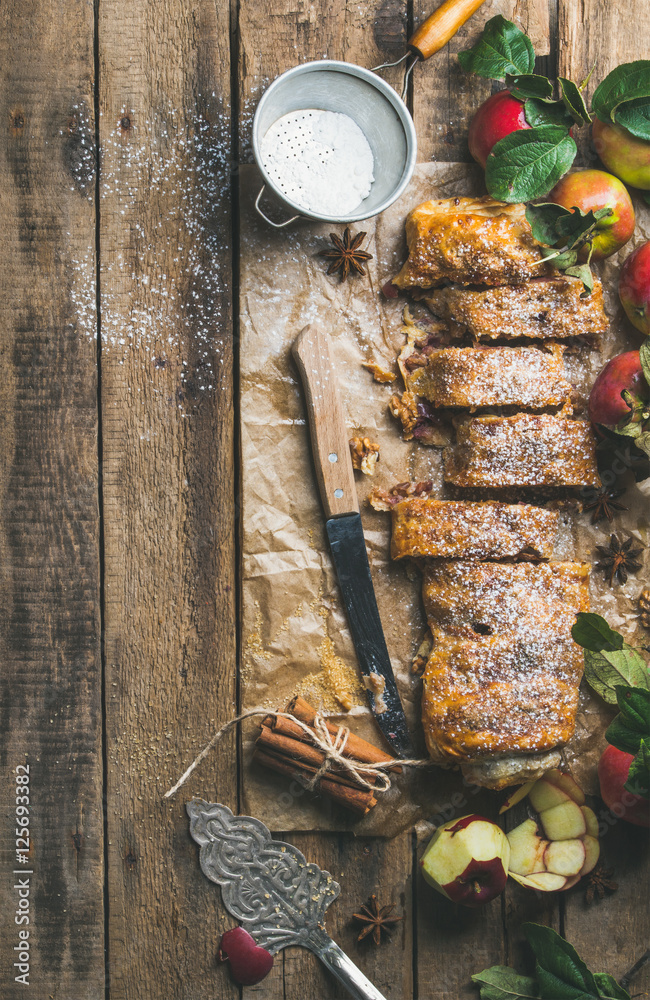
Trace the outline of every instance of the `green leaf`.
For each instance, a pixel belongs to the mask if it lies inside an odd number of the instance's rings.
[[[623,648],[624,642],[623,637],[609,626],[605,619],[593,612],[577,612],[576,621],[571,631],[573,640],[584,649],[596,652],[619,650]]]
[[[613,976],[605,973],[594,973],[593,976],[601,997],[613,998],[611,1000],[630,1000],[630,995],[624,988],[620,986]]]
[[[459,53],[459,62],[465,71],[493,79],[504,80],[507,74],[532,74],[534,67],[535,57],[531,40],[512,23],[500,15],[496,15],[487,22],[480,38],[474,47]]]
[[[585,103],[584,99],[580,90],[574,82],[566,78],[558,77],[558,82],[560,89],[561,98],[564,106],[576,125],[585,125],[591,123],[591,117]]]
[[[646,743],[645,738],[640,741],[639,751],[630,766],[627,780],[624,787],[633,794],[639,795],[646,799],[650,799],[650,742]]]
[[[648,192],[642,192],[641,195],[646,204],[650,205],[650,191],[646,191]]]
[[[646,338],[639,348],[641,367],[646,381],[650,386],[650,338]]]
[[[620,104],[637,99],[650,97],[650,61],[645,60],[638,61],[619,65],[599,84],[593,96],[592,105],[593,112],[604,122],[615,121],[615,112]]]
[[[535,1000],[540,997],[535,978],[520,975],[510,968],[501,966],[494,966],[472,976],[472,981],[480,985],[480,994],[481,1000],[518,1000],[518,998],[531,998]]]
[[[508,73],[506,76],[506,85],[512,95],[516,98],[523,101],[529,98],[533,98],[543,101],[553,97],[553,86],[550,80],[545,76],[534,74],[514,74]]]
[[[650,673],[644,660],[637,651],[626,645],[620,650],[597,652],[585,650],[585,677],[590,686],[607,702],[613,705],[617,704],[616,686],[628,685],[650,690]]]
[[[567,111],[562,101],[547,101],[539,99],[531,98],[524,102],[524,111],[526,120],[530,126],[553,125],[560,126],[568,130],[573,125],[573,118]]]
[[[644,140],[650,140],[650,103],[646,98],[642,98],[637,101],[627,102],[619,105],[615,112],[615,122],[635,136]]]
[[[584,263],[565,268],[565,274],[580,279],[583,284],[583,291],[579,297],[583,298],[590,296],[593,291],[594,283],[593,275],[589,264]]]
[[[488,157],[486,167],[486,185],[491,197],[508,202],[525,202],[542,196],[550,190],[570,168],[577,151],[576,144],[563,128],[555,126],[542,126],[513,132],[496,143]]]
[[[645,431],[636,438],[634,443],[636,447],[650,457],[650,431]]]
[[[538,924],[526,923],[522,926],[535,955],[537,962],[536,973],[542,998],[546,1000],[587,1000],[587,998],[597,998],[599,994],[594,977],[573,947],[552,929]]]
[[[642,740],[650,742],[650,691],[642,689],[623,686],[617,686],[615,690],[620,711],[606,731],[605,737],[608,742],[622,751],[636,755],[639,751]]]
[[[578,257],[577,251],[573,250],[569,250],[559,254],[553,258],[555,267],[560,270],[563,270],[576,264]]]
[[[552,247],[558,241],[557,224],[558,219],[564,215],[571,215],[570,210],[554,203],[528,204],[525,212],[526,218],[531,227],[533,237],[539,242]]]

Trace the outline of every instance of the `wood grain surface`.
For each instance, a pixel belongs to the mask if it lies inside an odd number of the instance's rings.
[[[218,937],[233,922],[221,905],[217,888],[201,876],[183,805],[193,793],[238,807],[236,739],[230,734],[171,801],[161,798],[219,726],[237,712],[237,341],[238,163],[249,161],[252,116],[259,96],[277,74],[307,59],[340,58],[369,67],[401,57],[412,32],[433,10],[429,0],[236,3],[223,0],[102,0],[6,1],[0,8],[1,115],[0,192],[2,295],[0,302],[0,649],[2,686],[0,732],[0,994],[10,1000],[26,994],[36,1000],[327,1000],[345,995],[312,955],[298,948],[282,952],[265,982],[239,990],[216,959]],[[328,930],[387,998],[442,1000],[476,997],[470,974],[496,962],[531,969],[521,925],[532,918],[561,930],[593,968],[622,976],[648,947],[648,837],[603,812],[603,856],[620,886],[617,893],[588,905],[582,887],[552,898],[514,887],[480,912],[452,906],[424,883],[417,869],[427,830],[386,841],[316,833],[284,836],[341,882],[341,894],[328,913]],[[596,66],[588,91],[617,63],[647,57],[650,11],[646,0],[488,0],[447,47],[414,69],[408,95],[417,128],[420,160],[466,161],[468,120],[495,85],[462,72],[454,56],[474,42],[487,19],[500,12],[530,33],[542,69],[581,80]],[[26,760],[31,767],[31,988],[14,983],[15,767]],[[361,941],[351,915],[373,893],[404,918],[381,948]],[[473,811],[495,815],[495,796],[460,784],[444,818]],[[650,993],[650,966],[644,967],[629,990],[640,996]],[[580,140],[582,163],[596,162],[586,132]],[[381,72],[400,91],[403,65]]]

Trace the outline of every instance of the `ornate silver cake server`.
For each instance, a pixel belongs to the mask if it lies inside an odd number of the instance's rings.
[[[187,803],[191,836],[200,846],[200,865],[205,876],[220,885],[224,906],[253,937],[256,943],[273,954],[290,945],[305,947],[313,951],[356,1000],[386,1000],[324,930],[325,911],[340,893],[340,886],[329,873],[306,861],[302,853],[290,844],[273,840],[267,826],[252,817],[234,815],[228,807],[196,798]]]

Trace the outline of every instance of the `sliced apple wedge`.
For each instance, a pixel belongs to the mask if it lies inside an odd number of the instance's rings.
[[[544,774],[543,780],[548,782],[559,788],[563,791],[580,806],[584,805],[586,798],[584,793],[573,777],[569,774],[556,769],[551,769]]]
[[[567,798],[567,800],[544,810],[540,812],[540,820],[544,833],[549,840],[556,841],[570,840],[583,837],[586,833],[586,821],[581,809],[573,800]]]
[[[543,859],[544,865],[548,871],[559,875],[568,876],[579,875],[586,860],[586,849],[581,839],[551,841],[546,848]]]
[[[600,855],[600,845],[598,840],[593,836],[588,834],[583,837],[583,841],[585,849],[585,861],[579,873],[581,877],[591,872],[596,865]]]
[[[503,814],[527,796],[535,783],[536,783],[536,778],[522,785],[511,793],[499,810],[499,814]]]
[[[510,846],[509,872],[523,875],[527,875],[531,873],[545,871],[544,855],[549,842],[539,837],[537,822],[532,819],[527,819],[507,835]]]
[[[529,799],[532,806],[538,813],[542,812],[558,805],[573,801],[569,795],[557,786],[549,782],[543,778],[536,781],[529,794]]]
[[[580,882],[582,876],[580,874],[572,876],[566,878],[566,882],[561,891],[566,891],[571,888],[579,882]]]
[[[586,825],[586,831],[589,836],[596,838],[598,838],[599,832],[599,822],[597,817],[591,808],[585,805],[581,806]]]
[[[511,877],[521,884],[527,887],[547,892],[558,891],[562,890],[565,886],[567,881],[566,877],[545,871],[544,871],[525,876],[520,875],[511,872]]]

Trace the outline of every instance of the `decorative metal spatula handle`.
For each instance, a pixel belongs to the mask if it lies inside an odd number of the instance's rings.
[[[317,935],[312,933],[309,938],[307,945],[319,958],[328,969],[341,983],[355,1000],[387,1000],[343,951],[326,933]]]

